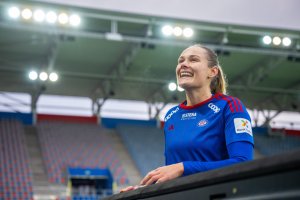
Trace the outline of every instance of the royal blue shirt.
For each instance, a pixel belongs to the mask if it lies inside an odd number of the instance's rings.
[[[245,107],[239,99],[229,96],[221,94],[214,94],[210,99],[193,106],[186,106],[186,101],[168,111],[165,118],[164,132],[165,136],[165,153],[166,165],[169,165],[182,162],[184,166],[184,171],[183,175],[187,175],[218,168],[253,159],[253,144],[254,144],[250,119],[249,115]]]

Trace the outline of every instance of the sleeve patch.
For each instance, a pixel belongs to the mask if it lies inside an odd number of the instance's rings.
[[[250,121],[244,118],[234,118],[234,122],[235,130],[237,134],[242,133],[247,133],[252,136],[253,136],[252,131],[251,125]]]

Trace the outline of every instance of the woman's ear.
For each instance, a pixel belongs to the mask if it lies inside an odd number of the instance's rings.
[[[209,73],[209,77],[212,78],[218,75],[219,71],[219,70],[217,66],[215,66],[208,69],[210,70]]]

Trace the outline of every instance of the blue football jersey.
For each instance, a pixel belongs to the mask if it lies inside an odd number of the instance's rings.
[[[252,145],[254,144],[250,117],[245,107],[239,99],[229,96],[221,94],[214,94],[210,99],[193,106],[187,106],[186,101],[170,109],[165,117],[164,133],[165,137],[165,151],[166,165],[187,161],[196,161],[207,162],[224,160],[229,158],[227,146],[235,142],[246,142]]]

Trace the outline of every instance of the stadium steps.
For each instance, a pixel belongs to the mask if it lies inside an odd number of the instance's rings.
[[[260,151],[256,149],[254,149],[254,159],[259,159],[265,157],[262,153],[258,152]]]
[[[120,161],[125,171],[129,178],[130,182],[129,184],[132,185],[137,185],[141,181],[142,177],[132,159],[129,153],[123,143],[120,137],[115,131],[111,130],[107,130],[108,134],[107,135],[112,138],[113,144],[112,142],[113,147],[118,154]]]
[[[25,126],[25,137],[28,151],[30,160],[30,166],[32,170],[33,178],[33,191],[35,195],[46,195],[65,194],[66,192],[66,186],[57,184],[49,183],[48,180],[46,170],[44,164],[40,146],[38,137],[36,127],[32,126]]]

